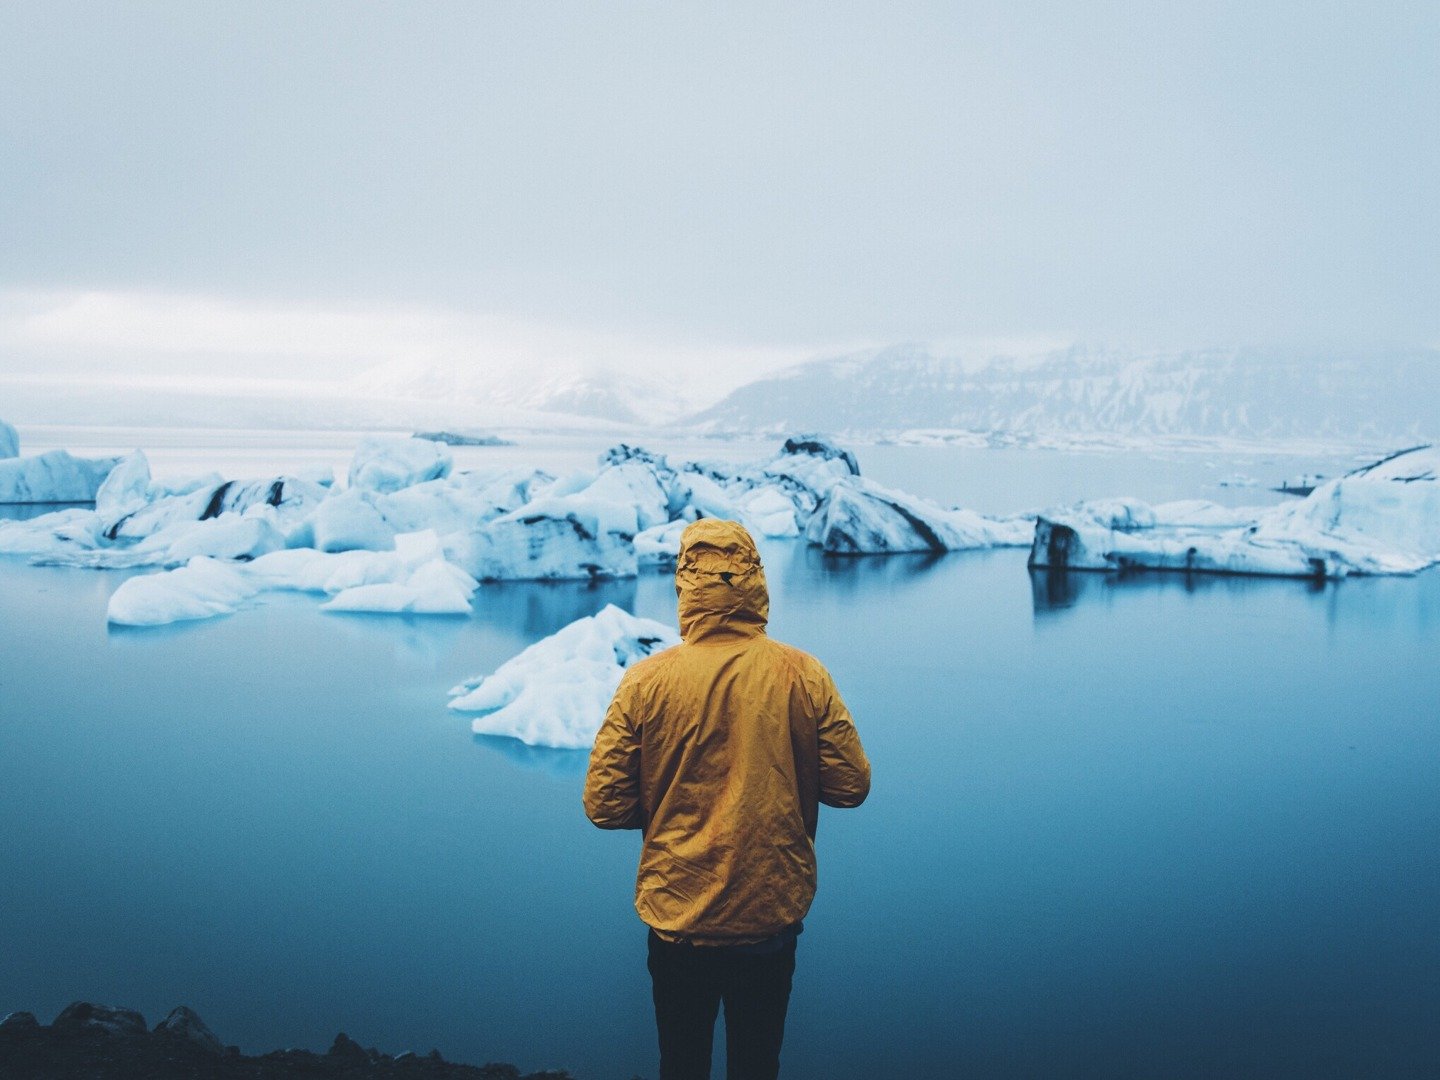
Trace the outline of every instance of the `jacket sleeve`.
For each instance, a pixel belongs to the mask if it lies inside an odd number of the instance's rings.
[[[635,696],[633,683],[627,672],[610,704],[591,751],[583,797],[586,814],[597,827],[604,829],[639,829],[645,826],[645,817],[640,795],[641,743],[631,715]]]
[[[871,770],[848,709],[841,698],[831,678],[825,673],[824,710],[818,723],[819,775],[819,800],[827,806],[845,808],[859,806],[869,794]]]

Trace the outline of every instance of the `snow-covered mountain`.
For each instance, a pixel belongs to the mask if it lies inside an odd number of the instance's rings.
[[[1103,434],[1285,439],[1310,438],[1384,443],[1440,436],[1440,350],[1321,352],[1243,349],[1131,353],[1078,346],[1032,356],[939,357],[920,347],[901,346],[806,363],[742,387],[690,419],[707,430],[772,432],[806,430],[876,434],[928,428],[1052,435]]]

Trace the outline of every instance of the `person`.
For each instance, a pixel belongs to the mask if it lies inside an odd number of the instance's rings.
[[[621,680],[592,748],[584,792],[586,815],[601,829],[643,829],[634,907],[649,928],[648,956],[660,1050],[660,1080],[709,1080],[716,1011],[724,1004],[728,1080],[773,1080],[777,1075],[799,932],[816,890],[815,839],[819,806],[856,807],[868,796],[871,770],[849,713],[826,669],[814,657],[766,636],[769,601],[762,563],[750,534],[736,522],[702,518],[683,532],[675,572],[681,644],[633,664]]]

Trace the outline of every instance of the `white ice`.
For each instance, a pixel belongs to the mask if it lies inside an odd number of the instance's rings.
[[[87,459],[75,457],[64,450],[51,450],[39,455],[28,457],[0,457],[0,503],[31,504],[80,502],[94,502],[98,489],[120,458]]]
[[[128,578],[111,596],[108,607],[108,622],[121,625],[146,626],[207,618],[232,612],[257,593],[258,587],[239,566],[201,556],[174,570]]]
[[[397,491],[414,484],[449,476],[453,463],[452,453],[446,445],[431,440],[407,437],[370,437],[363,440],[356,449],[349,471],[349,488],[384,494]]]
[[[529,745],[579,749],[590,747],[626,668],[636,661],[680,642],[676,630],[662,623],[630,615],[612,604],[595,615],[580,619],[525,649],[491,674],[452,688],[449,707],[459,711],[484,713],[472,722],[475,733],[513,737]]]
[[[1321,485],[1305,498],[1273,508],[1230,510],[1192,501],[1151,507],[1133,500],[1107,500],[1044,513],[1036,524],[1030,563],[1037,567],[1108,570],[1147,569],[1334,578],[1355,574],[1410,574],[1440,562],[1440,455],[1435,447],[1420,447],[1398,454]]]
[[[188,569],[198,557],[227,561],[254,590],[232,604],[208,592],[217,574],[204,570],[117,589],[116,621],[158,622],[220,612],[267,588],[325,592],[328,610],[458,613],[469,611],[476,580],[613,579],[672,564],[685,526],[700,517],[733,517],[765,537],[801,537],[830,551],[855,554],[954,549],[1021,542],[1029,538],[1030,523],[947,509],[861,479],[852,454],[816,436],[792,438],[775,458],[757,464],[672,463],[638,447],[619,445],[601,455],[596,468],[557,479],[537,470],[452,471],[448,448],[423,439],[385,438],[365,440],[354,454],[347,490],[289,476],[230,481],[215,475],[187,480],[155,479],[140,450],[120,460],[94,485],[95,509],[49,514],[26,522],[0,522],[0,552],[29,555],[39,562],[87,567]],[[401,538],[418,534],[429,536],[427,554],[417,561],[414,543]],[[199,597],[188,595],[186,581],[194,581]]]
[[[396,535],[394,551],[326,553],[308,549],[274,550],[246,562],[223,562],[203,557],[194,558],[178,569],[126,579],[111,597],[108,610],[109,622],[131,625],[153,625],[227,614],[265,590],[289,590],[327,593],[333,598],[321,607],[335,611],[429,614],[466,614],[477,582],[445,559],[438,537],[431,531]],[[237,524],[266,519],[257,511],[255,518],[237,518]]]
[[[921,498],[894,491],[855,475],[837,479],[808,523],[806,540],[830,553],[852,555],[909,552],[939,552],[1001,546],[1025,546],[1033,538],[1033,522],[1026,518],[992,518],[967,510],[949,510]]]

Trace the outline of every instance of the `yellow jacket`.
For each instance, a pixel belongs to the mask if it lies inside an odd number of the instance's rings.
[[[645,830],[637,880],[636,910],[665,939],[724,945],[764,939],[805,916],[816,889],[815,837],[819,803],[839,807],[859,806],[869,792],[870,769],[851,719],[828,672],[815,658],[765,635],[769,603],[763,568],[750,535],[736,522],[705,519],[688,526],[682,537],[676,573],[681,644],[632,665],[620,683],[592,749],[584,795],[586,814],[599,828]]]

